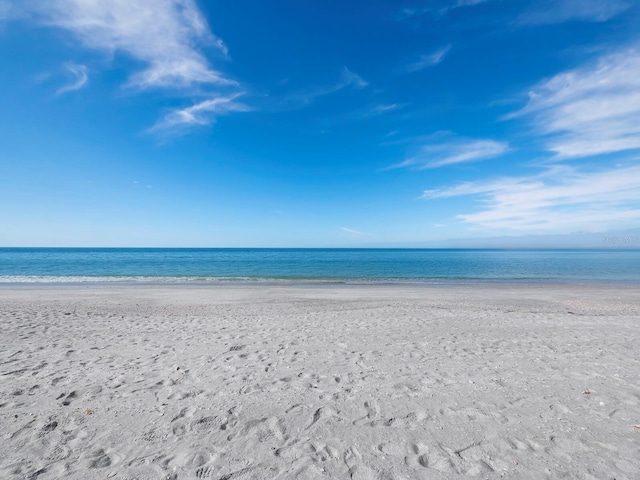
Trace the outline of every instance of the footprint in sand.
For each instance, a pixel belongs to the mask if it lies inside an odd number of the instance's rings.
[[[165,440],[169,437],[169,433],[165,431],[157,430],[151,430],[138,437],[142,440],[149,442],[155,442]]]
[[[205,432],[220,429],[223,423],[223,420],[216,416],[208,416],[191,422],[190,426],[190,430],[196,432]]]
[[[183,408],[178,414],[171,419],[171,423],[172,423],[186,417],[191,417],[195,414],[196,410],[196,408],[192,406],[192,407]]]
[[[358,426],[364,425],[368,423],[373,426],[375,421],[377,420],[380,414],[380,410],[379,406],[375,400],[369,400],[364,403],[364,407],[367,413],[365,416],[353,422],[353,425]]]
[[[361,455],[355,446],[352,446],[346,450],[343,457],[344,461],[348,468],[350,477],[353,480],[372,480],[376,479],[375,473],[369,468],[363,464],[362,457]]]
[[[202,478],[208,478],[212,477],[214,473],[214,469],[210,466],[206,465],[196,469],[195,473],[195,477],[199,479]]]
[[[422,444],[412,444],[410,448],[410,454],[405,459],[406,464],[416,469],[429,468],[443,473],[452,474],[456,474],[460,473],[456,467],[455,463],[447,452],[439,446],[434,446],[430,448]]]
[[[90,452],[86,455],[84,463],[86,467],[91,468],[102,468],[110,466],[112,464],[112,460],[106,452],[101,448],[99,448]]]
[[[69,448],[63,445],[56,445],[49,453],[45,455],[46,459],[52,461],[50,462],[55,462],[66,459],[70,455],[71,451]]]
[[[63,407],[64,406],[68,406],[71,405],[72,401],[78,397],[77,392],[75,391],[73,391],[67,395],[66,396],[62,402]]]
[[[276,417],[267,417],[269,418],[256,419],[247,421],[239,431],[229,434],[226,440],[231,441],[237,438],[248,437],[256,438],[261,443],[266,443],[275,440],[281,440],[285,434],[285,429],[281,421]]]
[[[397,457],[404,458],[406,451],[406,447],[402,443],[390,442],[385,442],[377,445],[377,450],[381,453],[386,456]]]
[[[452,453],[458,461],[457,465],[459,470],[464,474],[470,476],[487,475],[495,473],[496,469],[493,461],[490,461],[485,451],[481,447],[481,442],[474,442],[470,444],[453,451]]]
[[[459,474],[470,476],[486,475],[495,473],[495,469],[486,458],[485,452],[480,448],[481,442],[474,442],[455,450],[442,445],[435,445],[428,447],[421,444],[414,444],[411,448],[413,455],[408,456],[405,460],[407,464],[415,468],[420,467],[432,469],[448,474]]]
[[[323,406],[319,408],[315,411],[310,424],[307,428],[308,430],[319,423],[320,421],[331,418],[339,418],[338,413],[330,407]]]
[[[54,420],[52,420],[45,424],[41,429],[38,435],[39,437],[43,437],[54,430],[58,427],[58,422]]]
[[[383,419],[379,419],[371,422],[371,427],[389,427],[407,430],[413,430],[419,427],[421,422],[430,418],[426,413],[418,411],[409,413],[407,416],[400,418],[394,417]]]

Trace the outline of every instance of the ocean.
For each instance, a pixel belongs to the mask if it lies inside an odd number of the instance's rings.
[[[269,249],[131,248],[0,248],[0,284],[30,283],[250,283],[258,282],[291,283],[422,283],[431,284],[517,282],[528,283],[613,283],[640,284],[640,250],[497,250],[453,249]]]

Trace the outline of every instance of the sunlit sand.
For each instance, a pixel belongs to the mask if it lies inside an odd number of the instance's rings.
[[[0,290],[1,432],[0,478],[7,479],[198,479],[345,478],[363,479],[461,478],[639,478],[640,396],[638,345],[640,301],[636,288],[558,287],[502,287],[418,288],[376,287],[210,287],[4,288]]]

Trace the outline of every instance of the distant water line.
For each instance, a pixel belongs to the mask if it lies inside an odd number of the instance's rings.
[[[77,283],[324,283],[330,284],[353,283],[408,283],[503,282],[622,283],[640,284],[640,250],[495,250],[451,249],[226,249],[50,248],[0,248],[0,284]]]

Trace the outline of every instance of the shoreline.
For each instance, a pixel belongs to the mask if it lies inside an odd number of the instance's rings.
[[[63,276],[50,279],[30,278],[22,280],[11,281],[6,278],[0,278],[0,289],[11,288],[109,288],[113,287],[132,288],[142,287],[153,288],[187,288],[248,287],[253,288],[270,287],[309,287],[313,288],[334,287],[354,287],[423,288],[441,288],[510,287],[532,288],[550,286],[595,288],[618,287],[640,287],[640,280],[632,279],[614,279],[526,278],[479,278],[387,279],[295,278],[267,278],[245,279],[209,277],[205,278],[161,277],[148,277],[128,278],[114,277],[110,279],[103,277],[87,277],[80,280],[65,280]]]

